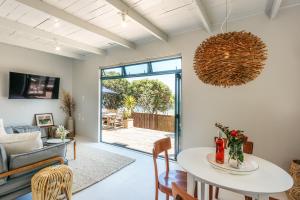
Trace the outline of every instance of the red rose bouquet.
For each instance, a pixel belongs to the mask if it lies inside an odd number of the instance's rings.
[[[229,127],[226,127],[219,123],[216,123],[215,126],[221,130],[226,136],[227,140],[227,145],[229,149],[229,162],[231,159],[236,161],[236,166],[238,169],[240,165],[244,162],[243,145],[247,140],[247,137],[242,133],[245,131],[239,130],[230,130]]]

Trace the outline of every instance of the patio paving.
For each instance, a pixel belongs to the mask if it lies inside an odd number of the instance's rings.
[[[137,150],[149,153],[152,153],[153,145],[154,142],[160,139],[167,137],[171,137],[172,148],[169,152],[169,157],[174,157],[174,143],[175,145],[174,133],[153,130],[133,127],[134,128],[128,128],[110,129],[102,130],[102,141],[108,143]]]

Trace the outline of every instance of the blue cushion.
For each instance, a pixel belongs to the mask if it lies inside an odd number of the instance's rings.
[[[17,133],[22,133],[31,132],[40,131],[41,129],[39,127],[35,126],[17,126],[13,127],[14,132]]]
[[[23,133],[32,132],[39,131],[41,132],[41,136],[42,138],[47,137],[47,133],[46,128],[42,128],[35,126],[26,125],[24,126],[18,126],[10,127],[13,129],[13,133]]]
[[[17,178],[11,179],[8,180],[6,184],[2,185],[0,188],[0,199],[2,199],[2,196],[10,193],[15,192],[26,187],[30,186],[31,182],[31,179],[34,174],[35,173],[30,173],[23,176]]]
[[[3,200],[9,200],[16,199],[18,197],[22,196],[31,192],[31,187],[29,186],[31,185],[27,186],[21,189],[19,188],[17,188],[10,193],[5,194],[2,196],[0,192],[0,199]]]
[[[7,134],[11,134],[14,133],[13,128],[14,127],[5,127],[5,130]]]
[[[57,156],[61,157],[65,157],[66,149],[66,145],[64,144],[56,144],[58,145],[54,145],[46,147],[27,153],[18,154],[9,156],[9,170],[11,170],[28,165]],[[10,176],[10,178],[14,178],[30,172],[31,171],[22,173],[15,174]],[[41,167],[42,168],[46,166]]]

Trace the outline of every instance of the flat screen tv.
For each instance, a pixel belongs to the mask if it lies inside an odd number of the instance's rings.
[[[59,90],[60,78],[44,76],[35,75],[31,74],[27,74],[12,72],[10,72],[9,77],[9,99],[58,99],[59,97]]]

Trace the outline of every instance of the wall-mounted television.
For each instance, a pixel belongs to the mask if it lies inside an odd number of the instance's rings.
[[[59,90],[60,78],[54,77],[42,76],[30,74],[26,74],[13,72],[10,72],[9,77],[9,99],[58,99],[59,97]]]

